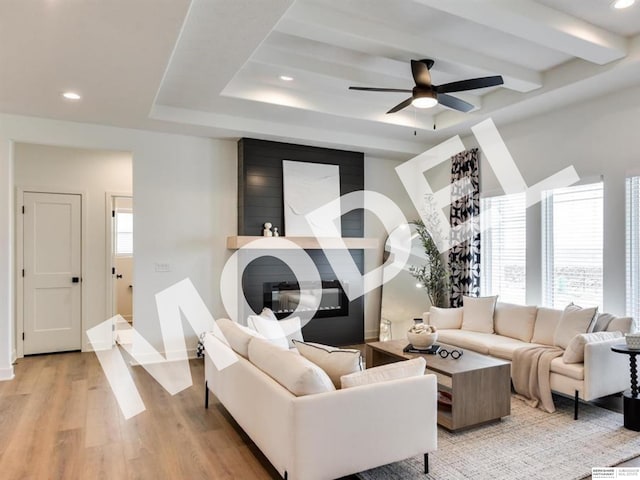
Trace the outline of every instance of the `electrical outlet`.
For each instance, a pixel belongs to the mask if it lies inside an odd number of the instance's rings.
[[[168,263],[163,263],[155,262],[154,265],[155,272],[169,272],[171,271],[170,264]]]

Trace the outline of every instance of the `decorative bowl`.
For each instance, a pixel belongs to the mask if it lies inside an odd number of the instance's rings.
[[[416,333],[409,331],[407,334],[407,338],[414,348],[421,350],[425,350],[432,346],[436,341],[438,336],[438,332],[428,333]]]
[[[625,340],[628,347],[632,349],[640,349],[640,333],[628,333],[626,334],[625,335]]]

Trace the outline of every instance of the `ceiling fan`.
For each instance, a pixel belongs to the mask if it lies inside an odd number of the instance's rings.
[[[390,109],[387,114],[397,112],[412,104],[418,108],[431,108],[438,104],[466,113],[473,109],[474,105],[448,94],[448,93],[464,91],[500,85],[504,83],[502,76],[493,76],[477,78],[453,82],[437,86],[431,83],[431,76],[429,71],[435,62],[430,59],[411,60],[412,75],[416,85],[412,90],[404,89],[349,86],[350,90],[374,91],[379,92],[403,92],[412,93],[412,96]]]

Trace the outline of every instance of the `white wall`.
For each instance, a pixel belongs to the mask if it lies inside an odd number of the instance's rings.
[[[589,103],[565,107],[561,110],[511,124],[497,126],[504,140],[528,185],[531,185],[572,164],[582,178],[597,178],[602,175],[604,183],[604,310],[616,314],[625,314],[625,176],[640,173],[640,148],[638,144],[638,120],[640,116],[640,88],[635,88],[602,97]],[[541,304],[541,246],[540,207],[538,203],[527,210],[527,304]],[[481,164],[481,191],[496,191],[497,182],[484,155]],[[471,146],[476,142],[473,137],[465,138],[466,146]]]
[[[226,236],[237,233],[237,155],[235,142],[208,139],[10,115],[0,115],[0,379],[12,378],[13,372],[11,364],[14,310],[13,302],[14,290],[13,265],[14,245],[14,192],[13,171],[15,142],[105,150],[130,151],[133,159],[133,184],[135,219],[134,247],[136,251],[134,279],[137,287],[134,303],[136,326],[156,348],[162,347],[154,300],[155,292],[187,277],[191,279],[214,316],[223,316],[224,312],[218,293],[218,280],[222,266],[229,254],[225,247]],[[158,261],[171,264],[171,272],[156,273],[152,265]],[[189,332],[189,346],[195,345],[196,337]]]
[[[59,147],[21,143],[15,143],[14,148],[14,181],[16,187],[42,189],[51,188],[55,191],[82,192],[87,210],[83,216],[88,222],[83,228],[86,233],[83,249],[83,309],[84,315],[83,322],[85,329],[93,327],[109,317],[106,302],[107,275],[106,254],[106,192],[132,192],[132,166],[131,153]],[[83,350],[87,349],[86,336],[83,335]],[[16,331],[20,331],[19,324]]]
[[[226,249],[226,236],[237,235],[237,147],[236,142],[184,137],[172,137],[157,145],[148,145],[153,148],[148,154],[137,156],[134,150],[134,262],[135,266],[134,325],[158,348],[161,344],[160,332],[156,325],[157,315],[155,303],[155,294],[182,279],[190,278],[215,319],[226,315],[220,296],[219,279],[224,264],[232,252]],[[155,273],[154,263],[169,263],[171,272]],[[197,337],[185,329],[189,335],[188,348],[195,349]]]

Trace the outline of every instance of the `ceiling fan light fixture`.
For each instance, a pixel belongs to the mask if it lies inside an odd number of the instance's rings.
[[[635,0],[615,0],[612,4],[613,8],[618,9],[623,9],[627,8],[631,6],[635,3]]]
[[[436,93],[431,90],[420,90],[414,89],[412,102],[411,102],[414,107],[423,109],[435,107],[438,103]]]

